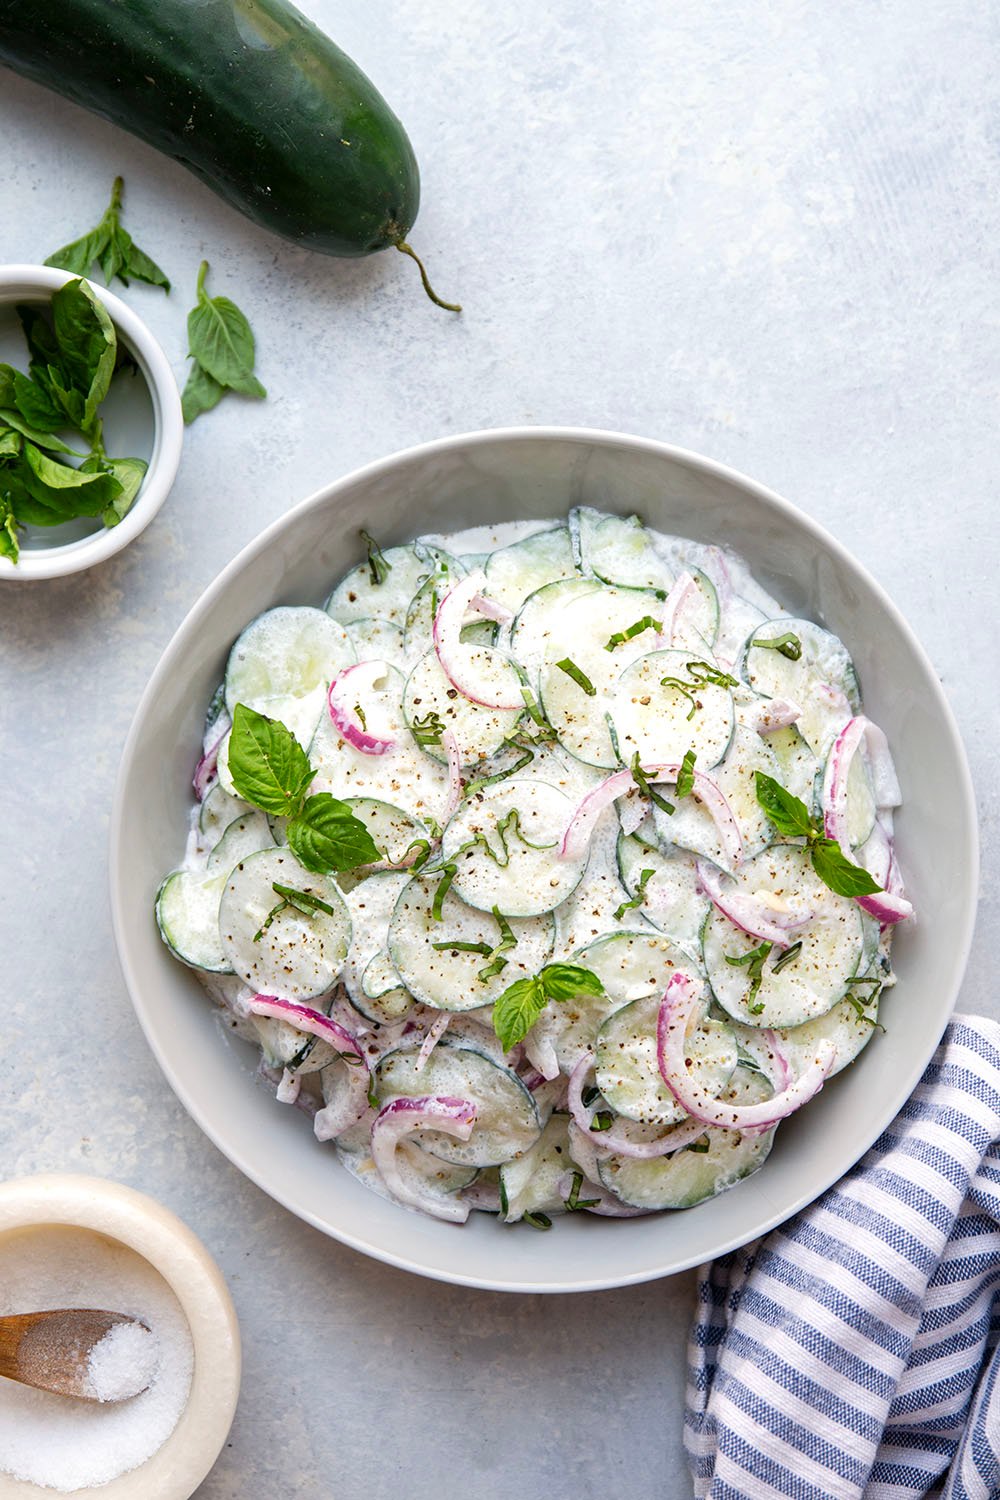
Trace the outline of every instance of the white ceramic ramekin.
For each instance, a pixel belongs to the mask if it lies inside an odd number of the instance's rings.
[[[21,1178],[0,1184],[0,1237],[11,1230],[63,1226],[87,1229],[116,1240],[144,1258],[170,1286],[188,1322],[194,1350],[193,1378],[187,1403],[172,1434],[145,1463],[103,1485],[69,1492],[71,1498],[100,1495],[101,1500],[189,1500],[218,1457],[232,1424],[240,1386],[241,1350],[238,1322],[228,1289],[214,1260],[192,1231],[167,1209],[148,1196],[114,1182],[90,1176],[53,1174]],[[0,1473],[0,1500],[53,1500],[54,1490]]]
[[[147,473],[133,505],[119,525],[68,541],[59,538],[62,527],[52,528],[52,545],[22,547],[18,564],[0,556],[0,581],[32,581],[64,576],[90,567],[111,557],[139,535],[155,516],[171,488],[180,461],[184,428],[177,383],[163,350],[143,320],[116,295],[96,284],[94,289],[109,314],[124,345],[134,357],[149,394],[152,411],[152,430]],[[14,264],[0,267],[0,308],[17,303],[46,302],[55,290],[73,277],[61,269],[39,265]]]

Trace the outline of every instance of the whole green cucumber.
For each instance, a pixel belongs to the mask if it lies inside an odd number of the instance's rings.
[[[253,221],[303,246],[337,256],[361,256],[391,246],[411,252],[404,241],[419,205],[419,173],[414,153],[402,125],[369,80],[341,50],[286,0],[0,0],[0,61],[117,124],[174,158]]]

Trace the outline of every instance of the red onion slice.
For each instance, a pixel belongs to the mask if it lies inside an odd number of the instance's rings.
[[[328,709],[333,724],[346,741],[363,754],[382,755],[393,749],[395,744],[394,739],[373,735],[358,719],[356,710],[360,700],[371,693],[378,681],[387,676],[389,669],[385,661],[369,661],[351,665],[339,673],[331,683],[328,695]]]
[[[886,890],[878,893],[856,897],[857,904],[872,916],[882,925],[892,925],[906,920],[914,915],[914,907],[904,896],[893,894]]]
[[[449,1025],[451,1018],[451,1012],[444,1012],[432,1023],[420,1047],[414,1067],[416,1073],[422,1072],[435,1047]]]
[[[750,935],[783,948],[789,947],[791,942],[786,929],[794,929],[807,923],[814,913],[783,912],[773,909],[749,894],[735,889],[724,890],[717,869],[700,859],[696,867],[700,889],[727,919]]]
[[[673,639],[676,628],[678,615],[697,586],[694,578],[691,573],[685,570],[678,577],[670,591],[662,607],[663,619],[657,638],[657,649],[670,648],[673,644]]]
[[[618,1117],[608,1130],[595,1134],[591,1127],[599,1104],[583,1105],[582,1092],[587,1077],[594,1065],[594,1057],[588,1053],[580,1059],[569,1078],[567,1093],[567,1106],[573,1122],[585,1137],[595,1158],[617,1155],[634,1159],[647,1160],[667,1155],[690,1144],[704,1134],[704,1124],[694,1119],[685,1119],[670,1127],[664,1127],[667,1133],[651,1141],[636,1141],[631,1138],[628,1121]]]
[[[327,1042],[339,1052],[350,1057],[354,1066],[360,1065],[358,1071],[367,1074],[368,1068],[362,1048],[354,1035],[344,1027],[324,1014],[310,1007],[277,997],[257,994],[246,1002],[246,1008],[250,1013],[285,1021],[297,1030],[312,1035]]]
[[[444,595],[435,614],[432,633],[434,648],[443,672],[453,686],[465,697],[478,706],[504,710],[519,709],[524,707],[519,685],[511,687],[509,695],[501,691],[484,698],[482,684],[474,681],[475,673],[470,670],[470,662],[480,649],[463,644],[460,638],[467,610],[472,608],[486,581],[484,572],[477,568],[457,583]]]
[[[192,781],[193,788],[198,801],[203,801],[212,784],[217,779],[217,766],[219,749],[228,731],[228,724],[215,741],[201,756],[196,766]]]
[[[773,698],[764,700],[754,707],[754,716],[750,727],[763,737],[795,724],[802,716],[802,710],[794,701],[782,698]]]
[[[484,618],[503,625],[508,625],[513,622],[515,615],[513,611],[496,601],[487,597],[481,593],[477,592],[470,601],[470,608]]]
[[[614,773],[587,793],[574,812],[564,834],[559,851],[559,858],[579,858],[585,852],[598,819],[607,806],[632,788],[635,780],[629,768]],[[718,785],[709,776],[695,769],[693,773],[694,792],[711,816],[719,833],[725,855],[732,869],[738,868],[742,862],[744,849],[742,834],[728,801]],[[682,769],[679,762],[641,768],[648,779],[675,783]]]
[[[860,714],[849,720],[835,741],[828,758],[823,787],[824,830],[827,836],[835,840],[846,853],[850,848],[847,810],[850,769],[855,755],[864,742],[869,752],[869,766],[876,803],[881,809],[900,805],[900,789],[884,732]],[[881,892],[855,897],[858,904],[883,925],[898,923],[914,915],[912,904],[899,893]],[[862,853],[862,862],[876,880],[888,881],[892,872],[892,844],[885,831],[877,824]],[[869,860],[875,865],[883,874],[876,874]]]
[[[445,1197],[430,1191],[422,1192],[402,1178],[396,1162],[396,1149],[400,1142],[415,1132],[428,1128],[438,1130],[466,1142],[470,1137],[476,1116],[475,1106],[469,1101],[444,1096],[434,1097],[398,1097],[386,1105],[376,1118],[371,1131],[372,1157],[386,1187],[399,1202],[445,1221],[463,1223],[468,1219],[470,1204],[456,1196]]]
[[[723,1129],[762,1131],[793,1113],[818,1093],[836,1060],[836,1046],[828,1040],[819,1041],[813,1060],[797,1079],[768,1100],[749,1105],[730,1104],[713,1097],[697,1083],[686,1063],[686,1036],[690,1020],[699,1002],[699,987],[685,974],[677,970],[671,979],[660,1006],[657,1029],[657,1053],[660,1072],[665,1084],[682,1108],[695,1119]]]

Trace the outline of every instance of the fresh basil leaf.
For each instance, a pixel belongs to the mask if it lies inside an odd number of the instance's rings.
[[[288,823],[286,831],[289,845],[299,862],[311,872],[320,874],[353,869],[359,865],[372,863],[383,858],[366,825],[354,815],[349,806],[325,791],[308,798],[299,814]]]
[[[214,408],[225,393],[225,388],[217,381],[196,361],[190,371],[182,395],[182,413],[185,424],[190,424],[200,415]]]
[[[124,183],[120,176],[114,180],[109,205],[98,225],[87,234],[56,251],[44,263],[60,267],[80,276],[86,276],[95,262],[100,264],[105,280],[109,282],[116,275],[127,286],[129,277],[160,287],[169,292],[170,284],[165,274],[148,255],[135,245],[131,237],[121,224],[120,218]]]
[[[676,784],[676,795],[679,801],[691,794],[694,788],[694,771],[696,759],[696,753],[692,748],[685,752],[678,774]]]
[[[21,452],[23,441],[21,434],[11,427],[4,427],[0,424],[0,460],[11,457],[15,457]]]
[[[13,403],[26,421],[39,431],[48,433],[55,432],[66,426],[66,415],[53,401],[48,391],[17,369],[12,372],[12,385]]]
[[[850,898],[877,893],[882,889],[867,870],[851,861],[834,840],[819,837],[811,845],[811,858],[814,870],[821,880],[835,893]]]
[[[815,831],[812,818],[805,804],[789,792],[775,779],[758,770],[755,774],[756,799],[780,834],[786,837],[810,837]]]
[[[6,557],[15,565],[19,559],[19,540],[18,536],[19,524],[11,501],[8,496],[0,493],[0,556]]]
[[[16,309],[29,350],[31,374],[37,379],[36,366],[44,370],[51,364],[59,365],[59,349],[49,320],[38,308],[27,304],[19,304]]]
[[[4,407],[0,412],[0,423],[16,431],[30,441],[52,452],[60,453],[84,459],[84,454],[66,444],[51,434],[36,429],[26,422],[17,411]]]
[[[314,777],[307,755],[292,732],[278,720],[269,718],[241,703],[235,706],[228,755],[229,770],[238,795],[263,811],[292,818],[300,811],[307,787]]]
[[[27,489],[34,498],[55,509],[62,509],[67,517],[99,515],[105,507],[118,498],[122,487],[114,475],[101,471],[97,472],[74,468],[50,458],[31,442],[24,444],[26,470],[23,475]]]
[[[14,377],[17,372],[8,364],[0,362],[0,408],[14,405]]]
[[[118,482],[121,487],[121,492],[102,513],[102,521],[108,529],[120,523],[133,504],[149,465],[144,460],[133,458],[102,458],[94,454],[80,466],[83,471],[110,473]]]
[[[495,1003],[493,1013],[494,1030],[505,1052],[521,1041],[540,1016],[547,1002],[541,979],[537,977],[528,977],[514,982],[501,995]]]
[[[98,407],[107,394],[114,369],[117,351],[117,339],[114,326],[106,309],[85,281],[77,279],[56,290],[52,297],[53,324],[62,366],[73,387],[83,398],[81,425],[85,432],[93,424]]]
[[[209,297],[204,287],[209,264],[203,261],[199,271],[197,289],[198,302],[188,317],[189,353],[219,384],[248,396],[262,398],[267,392],[253,374],[255,358],[255,340],[248,321],[236,304],[224,296]]]
[[[560,1001],[573,999],[581,995],[600,997],[604,992],[603,984],[597,975],[588,969],[577,966],[564,964],[552,964],[544,967],[540,975],[545,991],[547,999]]]

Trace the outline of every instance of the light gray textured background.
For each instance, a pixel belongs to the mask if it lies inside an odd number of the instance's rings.
[[[306,0],[303,6],[371,75],[408,125],[423,170],[424,204],[414,236],[442,293],[466,304],[459,320],[425,302],[412,265],[391,252],[363,263],[335,262],[296,250],[244,222],[178,166],[41,89],[0,71],[0,260],[35,261],[97,220],[115,172],[127,178],[127,226],[176,280],[173,296],[135,286],[123,295],[151,323],[183,379],[184,320],[200,258],[253,318],[267,404],[230,399],[190,430],[178,483],[156,523],[125,553],[88,575],[0,590],[0,749],[7,823],[0,914],[3,973],[0,1128],[6,1175],[62,1168],[107,1174],[152,1192],[187,1219],[217,1256],[230,1282],[246,1338],[245,1382],[231,1443],[198,1494],[208,1500],[276,1494],[363,1500],[402,1485],[412,1500],[448,1494],[557,1500],[685,1495],[679,1414],[691,1278],[572,1299],[515,1298],[448,1289],[364,1260],[290,1217],[232,1169],[184,1115],[147,1051],[119,976],[109,925],[105,844],[118,754],[142,687],[175,626],[220,567],[271,518],[332,477],[404,445],[455,431],[525,422],[605,426],[665,438],[735,465],[799,503],[859,556],[908,615],[941,673],[965,736],[981,805],[985,894],[962,1006],[997,1014],[996,482],[998,219],[997,13],[987,0],[770,0],[634,0],[626,6],[571,0],[423,0]]]

